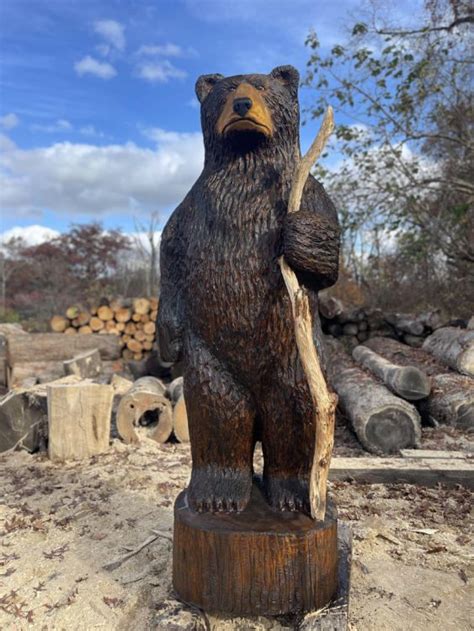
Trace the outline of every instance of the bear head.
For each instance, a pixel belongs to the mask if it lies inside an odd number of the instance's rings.
[[[225,77],[219,74],[203,75],[196,81],[196,93],[201,105],[201,120],[207,162],[211,156],[215,159],[220,157],[264,150],[268,152],[274,146],[282,154],[292,153],[299,144],[299,113],[298,96],[299,74],[294,67],[288,65],[277,67],[268,74],[254,74]]]

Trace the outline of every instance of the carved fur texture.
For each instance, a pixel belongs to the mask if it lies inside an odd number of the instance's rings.
[[[243,511],[250,498],[253,454],[256,441],[262,441],[264,456],[263,486],[269,503],[278,510],[309,510],[308,479],[314,448],[313,412],[311,398],[295,344],[290,303],[277,261],[282,252],[310,290],[316,343],[323,358],[317,309],[317,291],[336,282],[338,265],[339,231],[336,210],[321,186],[311,175],[306,185],[300,212],[288,217],[287,208],[295,157],[300,156],[299,141],[298,73],[292,66],[283,66],[266,75],[242,75],[230,77],[207,75],[197,81],[205,148],[205,165],[201,176],[168,221],[162,236],[161,253],[162,284],[158,317],[160,353],[164,361],[184,361],[184,392],[187,406],[193,465],[187,500],[196,511]],[[258,90],[272,117],[272,136],[247,129],[222,136],[215,124],[233,93],[245,82]]]

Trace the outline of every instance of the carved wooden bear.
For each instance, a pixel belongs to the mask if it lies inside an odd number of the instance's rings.
[[[287,217],[287,206],[295,162],[300,156],[299,140],[298,71],[289,65],[276,68],[268,75],[201,76],[195,86],[200,105],[205,148],[204,170],[182,203],[175,210],[164,229],[161,246],[161,291],[158,320],[160,354],[165,361],[184,361],[184,390],[188,414],[193,464],[187,499],[192,509],[199,511],[242,511],[251,495],[254,444],[261,439],[264,457],[263,486],[270,505],[280,510],[309,510],[308,480],[314,449],[313,405],[296,347],[290,303],[277,260],[282,253],[310,292],[316,342],[322,355],[316,291],[335,283],[338,271],[339,229],[335,209],[322,187],[311,175],[307,182],[300,211]]]

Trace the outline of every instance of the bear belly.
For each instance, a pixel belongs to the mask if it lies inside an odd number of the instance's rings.
[[[245,361],[262,363],[265,359],[266,340],[273,333],[268,329],[275,320],[275,311],[281,312],[284,301],[285,290],[277,258],[277,240],[274,232],[258,236],[240,231],[233,230],[217,236],[210,230],[205,240],[196,235],[195,246],[189,243],[187,266],[189,277],[185,308],[190,316],[185,319],[193,322],[193,333],[199,336],[214,353],[229,363]],[[207,287],[207,292],[192,290],[197,287]]]

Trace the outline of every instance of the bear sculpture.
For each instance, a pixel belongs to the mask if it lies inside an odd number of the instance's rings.
[[[315,445],[314,411],[310,393],[297,351],[290,303],[277,259],[283,255],[308,290],[313,317],[315,341],[321,358],[323,354],[316,292],[335,283],[338,274],[339,228],[335,208],[321,185],[311,175],[306,183],[300,211],[290,215],[286,214],[294,167],[300,156],[299,136],[298,71],[289,65],[275,68],[271,73],[233,76],[205,75],[197,80],[196,91],[200,104],[205,150],[205,166],[198,180],[167,222],[161,241],[161,289],[158,318],[159,349],[163,361],[183,361],[184,393],[187,407],[192,456],[192,474],[187,493],[190,508],[200,512],[231,512],[244,510],[250,498],[253,473],[253,455],[256,442],[261,440],[264,459],[262,487],[270,507],[280,510],[309,512],[309,476]]]

